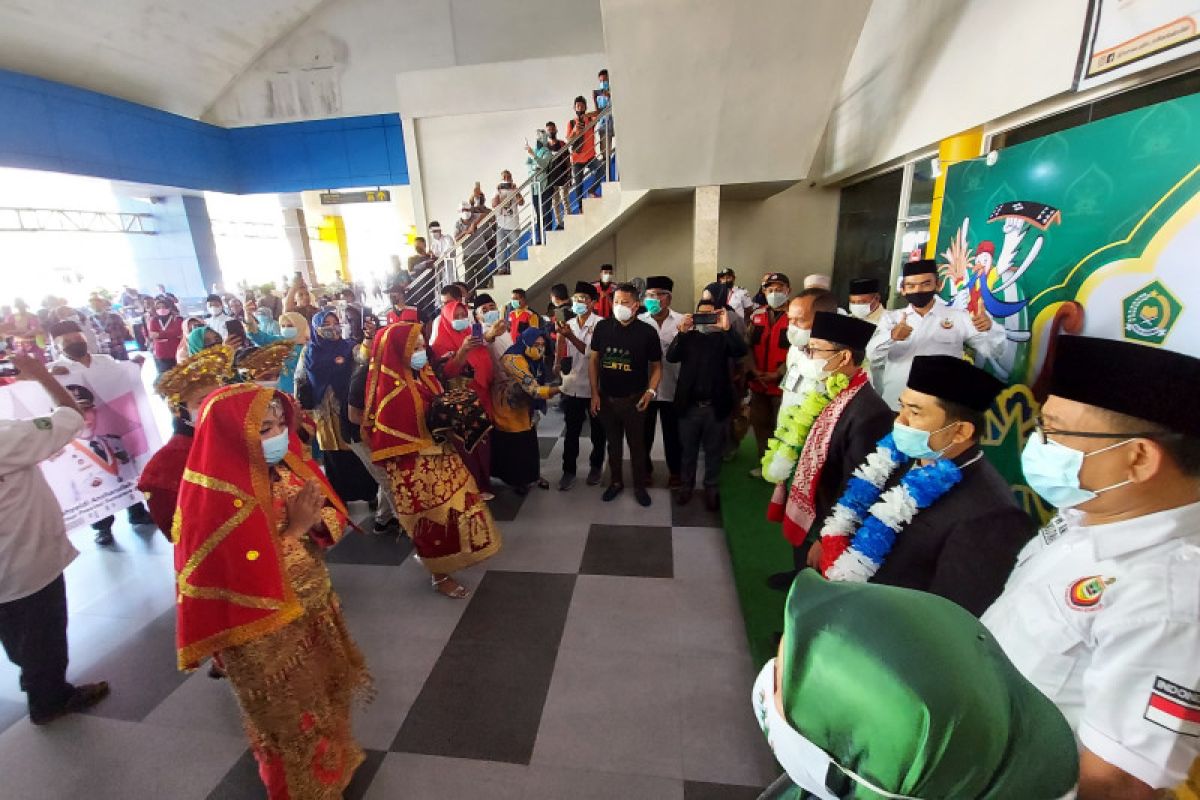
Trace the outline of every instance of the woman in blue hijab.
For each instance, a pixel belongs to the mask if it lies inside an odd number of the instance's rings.
[[[303,408],[312,412],[317,430],[317,442],[322,453],[326,474],[338,495],[345,501],[359,500],[374,501],[379,487],[349,446],[361,438],[359,426],[350,422],[348,415],[348,398],[351,376],[355,367],[354,343],[342,337],[342,329],[337,313],[332,311],[320,311],[312,317],[309,340],[295,375],[296,394]]]
[[[546,408],[546,400],[558,393],[559,388],[545,386],[545,333],[541,328],[530,327],[523,331],[502,357],[493,384],[494,427],[491,435],[492,447],[492,474],[514,488],[518,494],[525,494],[534,482],[542,489],[549,489],[549,483],[540,477],[540,454],[536,430],[536,420]]]

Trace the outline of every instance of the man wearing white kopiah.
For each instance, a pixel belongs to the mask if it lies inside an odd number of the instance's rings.
[[[1060,337],[1049,392],[1038,426],[1021,456],[1027,484],[1060,512],[1022,551],[1004,592],[982,618],[1015,666],[1059,707],[1076,732],[1081,747],[1079,797],[1143,799],[1179,782],[1200,752],[1200,421],[1193,396],[1200,383],[1200,360],[1150,346],[1078,336]]]
[[[966,311],[948,306],[937,297],[937,264],[931,259],[903,264],[902,290],[909,306],[884,313],[879,322],[877,332],[866,349],[872,373],[882,378],[878,387],[882,397],[894,410],[898,409],[899,396],[905,387],[913,358],[922,355],[946,355],[962,358],[966,344],[984,358],[997,353],[1005,346],[1006,336],[1003,328],[995,325],[982,307],[973,316]]]

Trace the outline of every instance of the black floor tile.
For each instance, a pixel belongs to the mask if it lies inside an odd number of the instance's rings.
[[[489,572],[482,578],[469,605],[408,714],[392,746],[392,751],[523,764],[530,762],[574,586],[575,576],[511,572]]]
[[[580,574],[665,578],[673,578],[673,554],[671,529],[667,527],[649,526],[621,526],[593,524],[590,528],[580,570]]]
[[[704,488],[697,488],[688,504],[682,507],[676,502],[677,490],[671,492],[671,522],[674,527],[706,527],[721,528],[723,524],[720,511],[711,512],[706,509],[704,501]]]
[[[684,800],[757,800],[765,788],[709,783],[690,781],[684,781]]]
[[[101,717],[129,721],[141,721],[184,682],[188,676],[177,668],[175,637],[176,611],[172,608],[145,625],[118,649],[71,678],[76,683],[86,683],[104,680],[111,684],[111,695],[87,712]]]
[[[363,533],[352,529],[332,548],[326,554],[326,562],[331,563],[382,566],[399,566],[413,551],[411,540],[402,533],[398,536],[385,534],[381,535],[372,534],[373,518],[368,517],[357,522]]]
[[[266,791],[259,775],[258,765],[251,751],[247,749],[226,774],[220,783],[208,796],[207,800],[263,800]],[[381,751],[365,750],[366,760],[359,768],[344,794],[345,800],[360,800],[364,797],[386,754]]]
[[[344,800],[362,800],[365,796],[379,769],[386,755],[385,751],[365,750],[366,759],[356,772],[353,779],[343,794]]]
[[[508,488],[498,486],[492,489],[496,497],[487,504],[492,513],[494,519],[498,522],[510,522],[515,520],[526,497],[520,495]]]
[[[540,436],[538,438],[540,458],[544,460],[548,457],[558,441],[558,437],[548,437]]]

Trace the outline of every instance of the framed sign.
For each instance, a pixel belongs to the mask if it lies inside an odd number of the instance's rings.
[[[1200,51],[1200,0],[1093,0],[1077,84],[1077,90],[1087,89],[1150,67]]]

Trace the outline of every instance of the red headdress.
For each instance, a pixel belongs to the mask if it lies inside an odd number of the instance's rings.
[[[410,363],[412,355],[418,348],[423,329],[417,323],[399,322],[388,326],[377,334],[369,369],[362,433],[371,450],[374,462],[419,451],[435,445],[426,420],[429,405],[442,389],[431,367],[427,365],[415,376]]]
[[[459,307],[466,308],[465,304],[452,300],[444,305],[438,320],[438,334],[431,348],[438,359],[452,358],[462,344],[471,334],[470,329],[460,332],[453,329],[452,323]],[[466,357],[466,363],[470,365],[473,373],[472,388],[476,393],[490,418],[492,414],[492,405],[490,391],[493,379],[494,366],[491,353],[487,346],[479,346],[469,350]],[[454,377],[448,369],[444,375]]]
[[[289,425],[289,450],[282,463],[300,479],[317,481],[330,504],[344,520],[347,511],[316,465],[306,458],[296,432],[297,411],[288,396],[251,383],[225,387],[211,394],[202,407],[179,496],[173,532],[177,581],[177,652],[180,669],[193,669],[209,654],[265,636],[303,615],[303,611],[285,573],[277,531],[279,527],[272,496],[270,472],[263,453],[259,429],[271,403],[276,397],[282,400]]]

